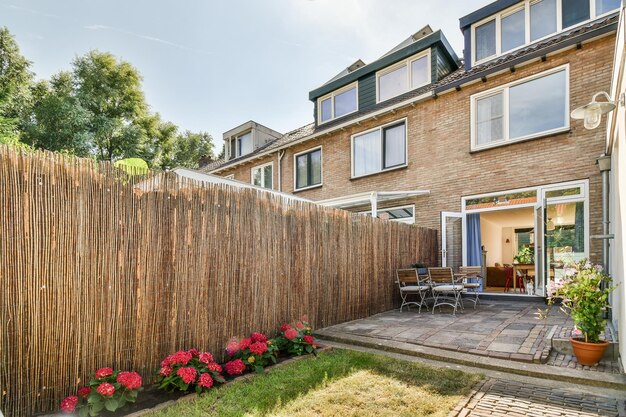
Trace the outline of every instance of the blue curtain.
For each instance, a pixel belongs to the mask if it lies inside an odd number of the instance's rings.
[[[467,234],[466,232],[467,240],[466,244],[467,250],[467,266],[482,266],[482,249],[481,236],[480,213],[474,213],[466,215],[467,225]],[[482,284],[480,290],[483,291]]]

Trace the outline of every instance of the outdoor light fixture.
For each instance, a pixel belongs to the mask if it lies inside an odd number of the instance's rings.
[[[548,231],[552,231],[555,230],[555,223],[551,220],[553,219],[549,218],[546,227]]]
[[[591,102],[572,111],[570,116],[574,119],[584,119],[584,127],[587,129],[594,129],[600,125],[602,115],[606,114],[614,110],[617,106],[617,102],[612,102],[607,92],[597,92],[593,97]],[[599,96],[604,96],[606,100],[599,102],[595,99]],[[623,105],[624,99],[623,94],[620,98],[619,103]]]

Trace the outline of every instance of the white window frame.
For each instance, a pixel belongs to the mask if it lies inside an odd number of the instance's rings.
[[[407,66],[407,80],[408,89],[396,95],[382,101],[385,101],[406,93],[410,91],[415,90],[426,85],[431,84],[432,80],[432,69],[431,67],[432,63],[431,50],[429,49],[418,53],[404,60],[394,64],[376,72],[376,102],[381,103],[380,94],[380,77],[381,77],[403,66]],[[415,61],[424,57],[427,57],[427,70],[428,80],[424,83],[415,87],[412,86],[412,77],[411,64]]]
[[[317,99],[318,118],[318,125],[330,122],[336,119],[335,112],[335,96],[339,95],[345,92],[354,88],[356,93],[356,108],[354,111],[344,114],[338,117],[344,117],[351,114],[356,113],[359,109],[359,98],[358,81],[354,82],[321,97]],[[322,118],[322,102],[330,98],[331,100],[331,118],[327,120],[323,121]]]
[[[230,179],[235,179],[235,175],[234,174],[230,174],[226,176],[223,178]]]
[[[391,171],[404,168],[408,166],[408,135],[409,129],[408,118],[401,118],[377,127],[356,133],[356,134],[351,135],[351,179],[361,178],[379,174],[385,172]],[[382,136],[384,128],[394,125],[399,124],[403,122],[405,126],[405,164],[395,166],[388,168],[382,168],[381,170],[361,175],[355,176],[354,171],[355,166],[354,161],[354,139],[359,136],[376,131],[380,131],[381,139],[381,160],[383,151],[384,141]]]
[[[231,159],[238,158],[249,154],[253,152],[254,152],[254,143],[255,139],[254,130],[249,130],[245,132],[235,136],[230,139],[235,141],[235,156],[233,156],[229,155]],[[246,135],[250,134],[251,141],[252,147],[252,151],[248,153],[244,154],[241,154],[239,141],[241,137]],[[230,143],[229,144],[229,153],[230,155],[230,150],[232,149]]]
[[[261,183],[260,187],[270,190],[274,190],[274,172],[273,161],[268,163],[256,166],[251,168],[251,172],[250,183],[253,185],[257,186],[254,182],[254,174],[255,170],[259,170],[259,168],[262,172],[263,170],[266,166],[271,166],[272,168],[272,187],[270,188],[265,187],[265,177],[263,174],[261,177]]]
[[[565,28],[562,27],[562,0],[556,0],[556,31],[541,38],[531,41],[530,26],[530,6],[541,0],[524,0],[504,10],[483,19],[471,25],[471,43],[472,47],[471,54],[471,58],[472,66],[487,62],[503,54],[507,54],[535,43],[549,38],[566,30],[570,30],[588,23],[599,18],[616,12],[620,8],[596,16],[596,0],[589,0],[590,6],[590,19]],[[525,41],[522,45],[507,51],[502,52],[501,25],[501,19],[523,8],[525,11]],[[496,53],[480,60],[476,60],[476,27],[495,19],[496,29]]]
[[[323,150],[321,145],[316,147],[305,150],[294,154],[293,157],[293,171],[294,191],[301,191],[316,188],[323,187]],[[297,157],[306,154],[313,152],[319,150],[320,150],[320,182],[321,183],[300,188],[297,187]]]
[[[570,131],[570,119],[569,115],[570,97],[570,81],[569,64],[565,64],[546,71],[505,84],[480,93],[475,94],[470,97],[471,139],[471,151],[475,151],[497,147],[559,133]],[[565,88],[565,126],[520,137],[513,139],[509,139],[509,123],[510,119],[509,108],[509,92],[510,88],[533,80],[542,78],[565,70],[566,83]],[[477,110],[477,101],[483,98],[494,95],[502,92],[503,100],[503,139],[499,141],[482,145],[476,145],[477,133],[477,126],[476,122]]]
[[[379,214],[382,212],[387,212],[393,210],[411,208],[413,212],[412,217],[404,219],[388,219],[388,221],[392,221],[400,223],[411,224],[415,224],[415,219],[416,211],[415,204],[406,205],[398,206],[391,207],[379,208],[377,212]],[[364,215],[371,215],[373,211],[369,210],[367,211],[359,212],[359,214]]]

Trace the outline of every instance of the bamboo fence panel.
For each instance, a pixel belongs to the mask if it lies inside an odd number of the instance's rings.
[[[28,153],[0,146],[0,361],[0,409],[8,417],[19,417],[56,409],[61,398],[74,393],[95,369],[104,366],[137,371],[150,383],[163,357],[176,350],[195,347],[217,353],[218,358],[228,339],[254,331],[273,332],[282,324],[306,315],[315,327],[323,327],[389,310],[399,305],[393,270],[419,260],[432,264],[437,262],[437,235],[433,230],[369,218],[261,192],[216,185],[202,186],[164,174],[130,176],[107,164],[42,152]]]

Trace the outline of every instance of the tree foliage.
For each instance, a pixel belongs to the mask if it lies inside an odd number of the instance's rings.
[[[185,131],[181,134],[175,124],[162,120],[159,114],[150,112],[142,87],[142,78],[138,70],[128,63],[107,52],[91,51],[73,60],[71,71],[58,73],[49,80],[34,82],[34,76],[30,71],[30,63],[22,56],[14,39],[5,27],[0,32],[0,143],[26,144],[32,147],[97,159],[115,161],[132,158],[142,158],[149,166],[164,169],[183,167],[196,168],[213,159],[213,145],[211,136],[206,133]]]

